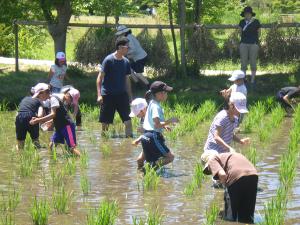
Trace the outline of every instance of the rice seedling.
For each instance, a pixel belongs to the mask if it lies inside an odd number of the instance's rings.
[[[61,169],[51,168],[51,173],[50,171],[52,181],[52,185],[55,186],[59,186],[63,185],[64,181],[65,173],[65,171]]]
[[[80,183],[81,189],[84,195],[87,195],[91,189],[91,185],[87,176],[86,175],[82,175],[80,178]]]
[[[243,124],[244,132],[246,133],[250,133],[252,132],[254,127],[258,125],[256,124],[260,124],[261,120],[266,112],[266,108],[264,103],[259,101],[255,104],[256,105],[250,107],[250,110],[248,116],[247,116],[242,124]]]
[[[1,218],[0,223],[0,225],[15,225],[15,221],[14,216],[10,213],[6,213],[2,214],[0,218]]]
[[[288,155],[283,155],[280,161],[279,176],[280,180],[282,184],[283,185],[287,187],[291,187],[291,186],[296,174],[296,160],[297,160],[295,156],[291,154],[286,154]]]
[[[27,177],[32,175],[33,171],[39,164],[40,157],[33,144],[31,140],[30,139],[26,139],[24,149],[21,153],[19,158],[20,160],[20,168],[21,176],[23,177]]]
[[[13,191],[8,192],[8,196],[6,197],[6,201],[5,199],[3,194],[2,194],[4,202],[5,200],[6,202],[6,210],[11,211],[15,211],[15,210],[20,202],[21,199],[20,194],[16,189],[13,189]]]
[[[53,195],[53,206],[54,208],[57,212],[59,214],[67,213],[68,209],[72,199],[72,192],[66,192],[66,191],[63,184],[59,189],[58,192]]]
[[[145,220],[142,218],[132,217],[133,223],[133,225],[161,225],[163,221],[163,217],[164,218],[162,214],[158,208],[158,207],[154,210],[150,210],[147,214],[147,218]]]
[[[53,162],[57,162],[57,155],[56,146],[53,146],[51,153],[52,153],[51,156],[52,161],[53,159]]]
[[[160,177],[159,176],[156,172],[155,168],[154,168],[148,163],[146,163],[144,167],[145,169],[145,173],[143,181],[143,185],[144,189],[149,190],[153,190],[157,189],[158,185],[160,181]]]
[[[67,174],[71,176],[75,174],[76,172],[76,163],[75,158],[71,157],[73,158],[69,158],[68,157],[67,162],[65,165],[64,170],[66,173]]]
[[[196,163],[193,176],[191,182],[189,182],[186,186],[184,190],[184,194],[188,196],[189,196],[193,195],[195,190],[198,188],[200,188],[202,183],[205,178],[205,177],[202,171],[203,171],[203,165],[202,167],[201,163]]]
[[[245,155],[248,160],[249,160],[255,167],[258,159],[257,152],[256,148],[252,146],[250,146],[250,148],[246,151]]]
[[[48,202],[46,199],[38,200],[36,196],[35,197],[33,201],[33,205],[31,209],[31,216],[34,224],[37,225],[44,225],[48,224],[48,219],[50,211],[50,207]]]
[[[110,145],[109,144],[104,142],[100,147],[100,151],[102,152],[104,158],[108,158],[112,153],[112,149]]]
[[[82,169],[86,169],[88,168],[89,156],[86,150],[85,150],[81,153],[80,160],[80,168]]]
[[[212,203],[211,207],[210,205],[210,210],[206,209],[206,220],[205,225],[215,225],[216,223],[216,221],[218,217],[220,210],[219,206],[215,203]]]
[[[104,200],[104,201],[100,203],[100,205],[98,209],[90,210],[89,214],[87,216],[87,225],[113,225],[119,213],[119,209],[118,205],[116,201],[109,202],[108,200]]]

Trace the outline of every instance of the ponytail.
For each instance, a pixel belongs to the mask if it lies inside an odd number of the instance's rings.
[[[144,97],[147,103],[148,105],[153,98],[153,95],[151,91],[152,90],[148,90],[145,94],[145,96]]]

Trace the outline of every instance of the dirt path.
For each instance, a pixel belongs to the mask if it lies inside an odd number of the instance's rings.
[[[53,63],[53,61],[49,60],[42,60],[24,59],[19,59],[19,64],[22,65],[30,65],[35,66],[33,65],[42,66],[48,66],[50,67]],[[227,70],[229,71],[219,70],[201,70],[201,74],[208,75],[206,76],[215,75],[232,75],[230,74],[234,71]],[[0,57],[0,64],[13,65],[15,64],[15,58],[12,58]],[[274,74],[278,73],[277,72],[273,71],[257,71],[257,75]],[[68,64],[71,64],[76,62],[69,62],[68,60]]]

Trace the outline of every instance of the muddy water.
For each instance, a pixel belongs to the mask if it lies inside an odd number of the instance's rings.
[[[52,210],[49,220],[49,224],[57,225],[86,224],[86,216],[90,208],[97,207],[100,201],[106,198],[117,200],[120,208],[117,224],[132,224],[132,216],[144,217],[148,209],[157,207],[164,215],[164,224],[201,224],[205,221],[205,210],[213,202],[217,202],[223,208],[222,199],[223,191],[211,188],[210,177],[205,181],[202,188],[192,197],[186,197],[183,193],[186,184],[190,181],[195,163],[199,160],[202,146],[192,148],[183,141],[178,141],[174,143],[169,143],[176,156],[173,164],[165,168],[162,174],[160,186],[157,191],[143,191],[140,181],[140,177],[136,170],[136,164],[135,159],[141,151],[141,147],[132,147],[130,139],[114,138],[109,140],[113,153],[105,159],[100,151],[102,141],[98,130],[78,132],[79,147],[88,151],[89,157],[89,165],[87,171],[80,171],[78,159],[76,174],[68,179],[67,190],[73,191],[73,200],[67,215],[59,215]],[[20,192],[22,199],[15,213],[16,224],[31,224],[30,209],[33,196],[46,196],[50,200],[53,192],[51,184],[46,190],[44,183],[43,173],[47,181],[51,183],[49,154],[46,149],[40,152],[41,158],[41,168],[30,178],[20,178],[16,160],[14,155],[5,151],[0,151],[0,189],[5,193],[12,187],[11,180],[13,180],[13,184]],[[257,165],[260,176],[259,187],[263,190],[258,193],[255,218],[258,223],[262,219],[264,204],[274,195],[279,184],[278,175],[279,160],[282,153],[286,151],[288,141],[285,137],[286,129],[278,134],[273,143],[263,149],[264,153]],[[288,208],[286,224],[300,224],[300,182],[297,178]],[[86,196],[82,195],[80,184],[80,175],[86,173],[91,184],[91,192]],[[285,121],[282,127],[288,127],[291,122]],[[233,224],[228,222],[218,221],[218,224]]]

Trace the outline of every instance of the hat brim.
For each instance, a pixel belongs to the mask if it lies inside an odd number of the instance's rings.
[[[127,32],[131,29],[127,28],[116,32],[115,35],[117,35],[117,36]]]
[[[239,15],[242,17],[246,16],[245,15],[245,12],[244,11]],[[253,17],[257,14],[253,12],[248,12],[251,13]]]
[[[136,117],[136,116],[132,111],[129,115],[129,117]]]
[[[206,163],[203,169],[203,173],[207,175],[210,175],[211,173],[211,171],[209,169],[208,163]]]
[[[245,107],[236,107],[235,105],[235,107],[239,113],[248,113],[249,112],[247,108]]]
[[[33,95],[32,94],[32,98],[36,98],[40,93],[41,92],[38,92]]]
[[[236,81],[237,79],[233,77],[231,77],[227,80],[232,81]]]
[[[164,88],[164,92],[165,91],[169,92],[173,90],[173,87],[167,86],[165,86]]]

